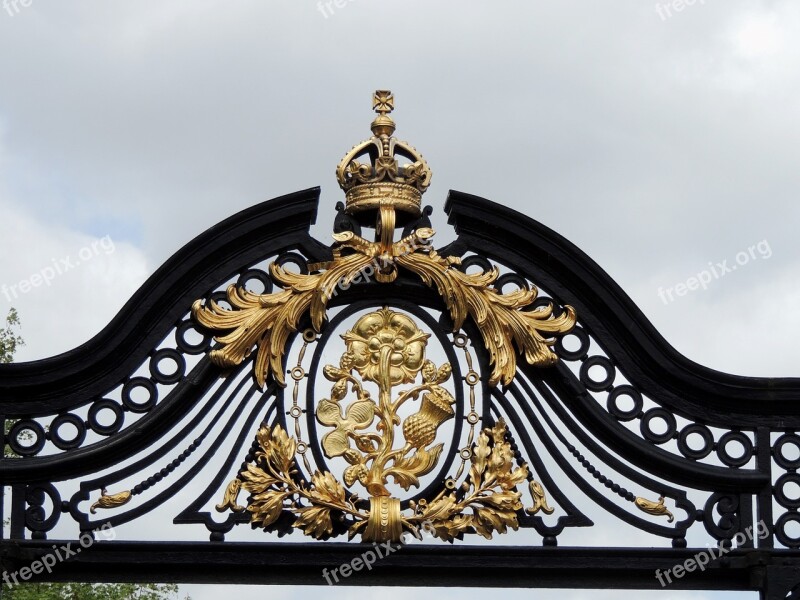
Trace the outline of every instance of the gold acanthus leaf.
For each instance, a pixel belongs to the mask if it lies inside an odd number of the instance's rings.
[[[537,298],[538,290],[534,287],[503,294],[492,286],[500,275],[497,268],[478,274],[467,274],[453,267],[460,259],[441,257],[428,245],[435,232],[429,228],[422,228],[387,248],[348,232],[333,235],[339,246],[334,250],[334,261],[316,266],[325,269],[322,273],[306,274],[289,272],[274,264],[270,265],[270,275],[284,290],[270,294],[255,294],[232,285],[227,288],[227,298],[233,310],[227,310],[212,301],[205,307],[200,299],[192,305],[192,317],[204,327],[220,334],[214,338],[222,346],[211,351],[210,358],[218,366],[229,368],[240,364],[257,345],[255,376],[262,388],[270,372],[281,386],[285,385],[282,362],[289,335],[297,330],[299,321],[306,312],[310,312],[313,327],[318,333],[325,319],[327,303],[340,286],[345,288],[379,258],[390,274],[378,281],[394,281],[397,266],[401,266],[418,275],[427,286],[436,286],[450,313],[457,331],[470,315],[480,329],[493,366],[489,381],[491,385],[510,384],[517,370],[514,343],[530,365],[546,367],[554,364],[558,357],[551,349],[556,336],[568,333],[576,324],[576,312],[566,304],[561,315],[554,317],[552,304],[536,310],[526,310]],[[342,249],[348,249],[352,253],[342,256]]]
[[[228,310],[211,301],[206,307],[199,299],[192,306],[192,317],[204,327],[216,332],[230,332],[214,338],[222,347],[211,351],[210,358],[213,363],[224,368],[230,368],[242,363],[256,345],[258,349],[255,365],[255,378],[262,388],[270,372],[281,386],[285,385],[282,362],[289,335],[297,330],[299,321],[306,312],[310,311],[313,326],[318,333],[324,321],[327,303],[339,285],[346,285],[374,259],[370,254],[355,253],[344,257],[338,255],[325,272],[310,275],[290,272],[273,263],[269,269],[273,280],[284,286],[284,290],[271,294],[255,294],[234,285],[227,287],[227,298],[233,310]]]
[[[444,300],[453,320],[455,332],[461,328],[467,316],[471,316],[478,326],[489,354],[493,370],[489,381],[491,385],[508,384],[513,380],[516,370],[516,355],[511,341],[523,352],[528,363],[537,366],[549,366],[557,362],[557,355],[550,349],[555,341],[554,336],[569,333],[576,323],[576,313],[570,305],[564,306],[564,313],[554,318],[552,304],[544,308],[528,311],[523,310],[536,300],[538,293],[537,288],[521,289],[504,295],[491,285],[499,278],[498,268],[479,274],[468,274],[454,268],[452,259],[445,259],[432,251],[428,253],[410,253],[396,257],[397,263],[420,276],[426,285],[435,286]]]
[[[413,456],[396,459],[392,466],[385,471],[384,476],[392,476],[396,483],[401,486],[404,490],[408,491],[412,485],[419,486],[419,477],[428,474],[436,465],[442,452],[444,445],[440,443],[427,450],[421,448],[417,449]]]
[[[229,483],[222,502],[215,507],[218,512],[224,512],[229,509],[235,512],[244,512],[246,508],[238,504],[238,499],[241,489],[241,479],[236,478]]]
[[[532,506],[525,509],[527,513],[533,515],[541,511],[548,515],[553,514],[555,509],[551,508],[548,503],[543,487],[539,482],[534,480],[530,482],[529,489],[534,502]]]

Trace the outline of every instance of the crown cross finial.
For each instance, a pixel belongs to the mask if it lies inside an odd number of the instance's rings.
[[[388,90],[378,90],[374,93],[373,100],[373,110],[381,115],[385,115],[392,112],[394,108],[394,98],[392,92]]]

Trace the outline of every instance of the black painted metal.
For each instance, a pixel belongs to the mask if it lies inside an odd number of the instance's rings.
[[[541,543],[510,547],[432,543],[406,546],[346,582],[353,585],[397,585],[661,588],[654,570],[666,571],[706,549],[690,545],[699,533],[725,551],[706,568],[671,582],[673,589],[759,590],[764,598],[784,598],[800,589],[800,540],[790,534],[800,519],[800,499],[788,491],[800,483],[800,379],[749,378],[720,373],[691,362],[671,348],[612,279],[584,253],[550,229],[508,208],[471,195],[451,191],[445,209],[459,238],[439,253],[464,257],[462,269],[501,267],[498,289],[537,285],[544,293],[540,302],[575,306],[580,325],[556,345],[560,363],[544,371],[521,364],[513,384],[490,390],[483,376],[481,416],[485,425],[504,417],[517,462],[527,461],[561,513],[553,519],[519,512],[520,525],[541,537]],[[213,341],[193,325],[188,312],[196,297],[223,301],[226,282],[269,290],[274,286],[264,267],[271,260],[307,272],[309,263],[329,260],[331,249],[308,234],[317,212],[318,188],[262,203],[217,225],[190,242],[153,275],[100,334],[76,350],[44,361],[0,366],[0,415],[13,425],[4,442],[19,456],[0,459],[4,494],[0,500],[10,518],[9,535],[0,542],[4,571],[15,571],[53,550],[52,532],[62,526],[78,536],[99,527],[138,522],[171,501],[189,495],[183,509],[171,516],[176,533],[170,542],[101,541],[39,580],[171,581],[324,584],[320,571],[349,561],[372,546],[338,543],[234,542],[225,538],[248,521],[246,514],[215,515],[210,510],[226,481],[255,456],[254,434],[260,423],[287,425],[286,391],[271,382],[263,392],[253,383],[251,362],[225,373],[204,357]],[[411,275],[403,273],[395,284],[360,283],[340,292],[330,302],[331,310],[349,306],[321,332],[321,345],[347,315],[385,302],[418,315],[442,342],[448,339],[451,324],[440,298]],[[589,527],[602,515],[665,540],[662,548],[578,548],[559,545],[559,537],[570,527]],[[130,487],[132,504],[94,515],[87,510],[103,487],[112,492]],[[676,521],[646,515],[633,505],[636,497],[665,497]],[[484,375],[488,359],[473,323],[462,329]],[[210,542],[183,542],[179,531],[186,527],[202,528]],[[584,499],[581,505],[559,487],[559,477],[571,480]],[[361,226],[339,211],[334,229],[360,231]],[[311,384],[303,406],[310,411],[317,393]],[[744,534],[764,524],[763,540]],[[276,533],[287,534],[292,521],[281,520]],[[455,390],[460,413],[466,401],[461,390]],[[427,209],[419,224],[429,225]],[[452,439],[463,435],[460,422]],[[453,468],[451,455],[442,472]]]

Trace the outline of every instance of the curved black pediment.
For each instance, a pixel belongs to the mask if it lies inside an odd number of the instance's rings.
[[[561,302],[575,307],[583,325],[609,354],[625,366],[627,376],[644,392],[654,395],[670,409],[695,417],[702,416],[711,421],[738,427],[775,424],[775,414],[780,414],[786,427],[798,427],[800,420],[800,378],[777,378],[751,377],[727,374],[699,365],[679,353],[664,339],[620,286],[586,254],[562,236],[536,221],[510,208],[473,195],[451,191],[444,209],[457,233],[459,246],[502,262],[515,271],[527,274]]]
[[[297,248],[317,262],[330,257],[330,249],[310,236],[309,229],[316,219],[320,191],[317,187],[269,200],[242,211],[214,226],[185,245],[150,277],[103,330],[85,344],[56,357],[27,363],[0,365],[0,393],[8,416],[23,414],[34,416],[48,414],[55,410],[74,408],[93,396],[105,392],[109,381],[127,377],[187,312],[193,301],[241,269],[241,265],[255,262],[264,257]]]

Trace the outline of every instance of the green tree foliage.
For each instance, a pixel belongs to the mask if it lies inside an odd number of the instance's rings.
[[[170,600],[178,598],[179,588],[173,584],[99,584],[77,583],[56,583],[48,584],[26,583],[11,586],[0,580],[2,600]],[[6,318],[6,326],[0,329],[0,363],[11,363],[18,347],[25,343],[15,330],[21,324],[16,310],[11,308]],[[6,434],[13,422],[7,420],[5,427]],[[7,457],[11,452],[7,445],[3,451]],[[188,594],[184,600],[190,600]]]
[[[20,323],[16,309],[11,308],[6,318],[6,326],[0,329],[0,363],[11,363],[18,346],[24,345],[24,340],[14,331]]]
[[[15,330],[20,324],[19,318],[16,310],[12,306],[6,318],[6,326],[0,329],[0,364],[12,362],[14,354],[19,346],[24,345],[24,340],[17,334]],[[11,421],[4,421],[4,433],[7,434],[14,422]],[[8,445],[4,445],[4,456],[11,456],[12,454]]]
[[[4,586],[3,595],[3,600],[165,600],[178,598],[178,585],[150,584],[105,584],[65,583],[63,584],[24,584],[12,587]]]

